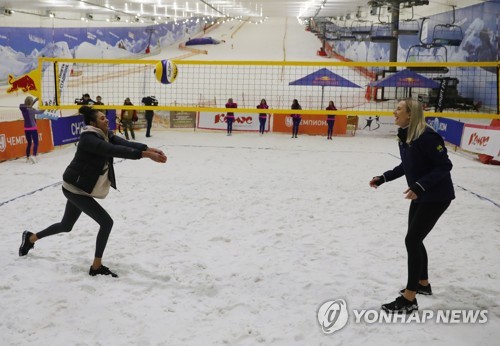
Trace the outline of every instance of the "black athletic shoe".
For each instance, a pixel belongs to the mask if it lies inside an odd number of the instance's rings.
[[[429,283],[427,286],[424,286],[420,284],[418,284],[416,292],[417,294],[426,295],[432,295],[432,291],[431,286]],[[400,292],[401,296],[402,294],[403,296],[405,289],[402,289]]]
[[[102,275],[110,275],[113,277],[118,277],[118,275],[117,274],[110,271],[109,268],[103,265],[102,264],[99,268],[94,270],[91,265],[89,272],[90,277],[91,276]]]
[[[22,235],[22,243],[19,249],[19,256],[26,256],[31,249],[34,248],[34,244],[30,242],[29,238],[33,233],[28,231],[24,231]]]
[[[410,313],[414,311],[418,310],[418,306],[417,301],[415,298],[413,302],[408,300],[402,296],[398,296],[393,302],[385,304],[382,305],[382,310],[383,310],[390,313]]]

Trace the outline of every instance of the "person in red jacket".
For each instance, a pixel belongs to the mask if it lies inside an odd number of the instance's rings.
[[[332,140],[333,131],[335,119],[335,115],[333,114],[328,114],[327,117],[327,123],[328,127],[327,134],[327,140]],[[329,104],[326,110],[337,110],[337,108],[335,106],[333,101],[329,101]]]
[[[235,119],[234,113],[232,112],[228,112],[226,115],[225,119],[227,124],[227,135],[230,136],[232,135],[232,125]],[[228,101],[225,106],[227,108],[237,108],[237,103],[233,102],[233,98],[229,98]]]
[[[265,130],[265,127],[267,119],[267,113],[259,113],[259,132],[260,134],[264,134]],[[267,109],[269,108],[265,99],[262,99],[259,105],[257,105],[257,109]]]

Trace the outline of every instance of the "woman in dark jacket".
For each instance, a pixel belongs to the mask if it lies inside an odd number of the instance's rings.
[[[335,115],[333,114],[328,114],[327,117],[327,123],[328,127],[327,132],[327,140],[332,140],[333,131],[335,119]],[[333,101],[329,101],[329,104],[326,110],[337,110],[337,108],[335,106]]]
[[[292,138],[297,138],[299,127],[301,120],[301,115],[299,114],[291,114],[293,124],[292,131]],[[292,103],[291,109],[294,110],[300,110],[302,109],[297,99],[294,99]]]
[[[232,126],[235,119],[234,113],[232,112],[227,112],[225,119],[226,119],[227,127],[227,135],[230,136],[232,135]],[[237,103],[233,102],[233,99],[229,97],[228,101],[225,106],[227,108],[237,108]]]
[[[26,256],[36,241],[45,237],[64,232],[70,232],[83,211],[100,225],[96,242],[95,257],[88,275],[109,275],[116,277],[118,276],[101,263],[102,258],[113,223],[112,218],[94,198],[106,198],[110,187],[116,188],[115,174],[113,168],[113,157],[132,159],[148,158],[156,162],[165,163],[167,158],[161,150],[153,148],[149,148],[144,144],[129,141],[114,135],[113,131],[109,131],[108,120],[103,113],[88,106],[83,106],[78,110],[83,116],[86,126],[82,131],[75,156],[63,174],[63,193],[67,199],[66,207],[61,222],[52,225],[37,234],[25,230],[22,236],[22,243],[19,250],[19,256]]]
[[[393,302],[382,305],[382,309],[389,312],[402,312],[407,313],[418,309],[416,294],[432,295],[432,291],[428,279],[428,268],[427,254],[423,241],[455,197],[451,174],[452,164],[448,157],[445,145],[441,136],[426,124],[423,114],[423,108],[420,102],[411,99],[407,99],[399,102],[394,112],[396,125],[399,126],[398,133],[401,162],[398,166],[380,176],[375,177],[369,182],[370,186],[376,188],[382,184],[396,179],[404,175],[407,181],[408,187],[404,192],[405,198],[411,200],[409,211],[408,228],[405,241],[408,257],[408,276],[406,288],[400,292],[401,296]]]

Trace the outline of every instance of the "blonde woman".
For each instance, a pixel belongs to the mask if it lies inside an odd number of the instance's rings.
[[[405,176],[409,187],[404,192],[405,198],[410,200],[408,227],[405,241],[408,257],[408,274],[406,288],[400,291],[401,295],[393,302],[381,305],[383,310],[396,313],[402,312],[407,313],[418,309],[416,294],[431,295],[432,291],[428,278],[428,265],[427,254],[423,241],[455,197],[451,174],[452,164],[448,157],[445,145],[441,136],[426,124],[423,114],[423,108],[420,102],[411,99],[407,99],[399,102],[394,112],[395,124],[399,127],[398,134],[401,163],[393,169],[371,179],[369,186],[376,188],[386,182]]]
[[[27,145],[26,152],[27,162],[36,163],[37,161],[36,157],[39,143],[37,126],[36,119],[36,115],[44,113],[44,110],[37,110],[33,108],[34,103],[38,102],[38,98],[34,99],[30,96],[26,96],[24,103],[19,105],[24,121],[24,126],[25,136],[27,141]],[[34,155],[30,156],[31,152],[31,147],[33,143],[33,154]]]

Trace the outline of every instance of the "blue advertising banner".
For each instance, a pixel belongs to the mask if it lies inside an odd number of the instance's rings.
[[[85,125],[84,124],[82,116],[78,115],[73,115],[75,116],[61,117],[55,121],[51,121],[52,130],[54,146],[58,146],[77,142],[81,131]],[[116,130],[116,110],[108,110],[106,115],[109,121],[109,130]]]
[[[62,117],[55,121],[51,121],[52,132],[53,136],[54,146],[58,146],[73,143],[78,141],[81,130],[84,126],[83,119],[79,114],[74,116]]]
[[[429,125],[437,132],[442,136],[445,141],[455,145],[460,146],[464,125],[464,123],[451,119],[446,118],[434,117],[427,117],[426,120]]]

